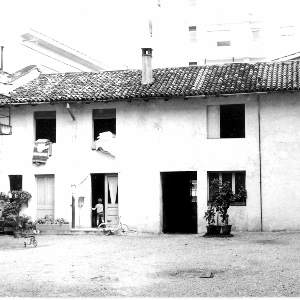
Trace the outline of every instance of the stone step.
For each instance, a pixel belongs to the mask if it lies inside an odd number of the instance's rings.
[[[88,235],[99,234],[97,229],[95,228],[74,228],[76,229],[66,230],[43,230],[38,234],[45,235]]]

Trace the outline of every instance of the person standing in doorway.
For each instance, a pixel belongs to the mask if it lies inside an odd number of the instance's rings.
[[[102,202],[103,203],[101,198],[98,199],[98,204],[93,208],[92,209],[92,210],[96,210],[97,208],[97,226],[98,226],[105,221],[103,219],[104,213],[103,206]]]

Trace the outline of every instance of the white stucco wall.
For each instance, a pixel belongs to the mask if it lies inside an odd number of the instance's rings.
[[[119,213],[126,224],[139,231],[158,232],[162,231],[162,198],[160,173],[170,171],[197,171],[198,193],[198,232],[204,232],[206,224],[203,216],[207,206],[207,171],[246,171],[246,185],[248,197],[246,206],[234,206],[229,209],[230,221],[234,230],[261,231],[259,141],[258,110],[258,99],[256,95],[227,97],[214,97],[185,100],[154,100],[147,102],[140,100],[125,102],[81,104],[70,104],[77,121],[73,121],[64,104],[51,105],[25,106],[12,109],[12,120],[13,132],[12,136],[1,137],[2,152],[0,191],[8,191],[7,175],[23,174],[23,188],[31,192],[33,196],[24,212],[30,214],[35,218],[36,206],[36,189],[35,174],[55,174],[55,216],[66,218],[71,221],[71,184],[76,184],[76,226],[79,226],[78,196],[85,196],[85,203],[81,211],[81,226],[89,228],[91,217],[91,173],[117,173],[119,185]],[[264,230],[299,229],[298,220],[300,205],[297,201],[300,195],[297,187],[298,166],[299,143],[297,142],[300,122],[297,117],[300,106],[297,101],[297,93],[261,95],[261,123],[263,227]],[[206,112],[206,105],[245,103],[246,137],[241,139],[207,139]],[[33,111],[56,110],[57,127],[56,142],[53,146],[53,154],[44,167],[32,164],[32,154],[34,139],[34,122]],[[118,144],[116,158],[98,151],[92,151],[93,130],[92,109],[116,108],[116,133]]]
[[[298,187],[298,183],[300,176],[300,110],[299,93],[293,93],[287,92],[276,95],[269,94],[264,96],[261,100],[261,121],[262,143],[262,192],[263,230],[300,230],[300,191]]]

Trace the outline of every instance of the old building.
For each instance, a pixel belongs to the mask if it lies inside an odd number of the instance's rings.
[[[159,69],[151,69],[152,49],[143,48],[142,70],[128,70],[85,73],[41,74],[37,78],[14,91],[9,100],[1,99],[1,112],[10,109],[12,135],[1,135],[1,156],[0,191],[8,191],[11,184],[19,184],[34,195],[23,211],[35,218],[50,214],[72,220],[72,198],[74,211],[73,225],[83,227],[95,226],[91,208],[101,196],[105,201],[105,218],[109,219],[118,214],[134,230],[152,232],[204,232],[206,224],[203,216],[207,206],[210,179],[217,178],[230,181],[234,191],[244,184],[248,193],[247,202],[236,203],[229,209],[230,221],[234,230],[264,231],[290,229],[299,231],[300,195],[297,183],[300,176],[299,131],[300,124],[299,79],[300,65],[298,61],[248,64],[244,63]],[[43,148],[46,152],[37,152],[38,145],[36,141],[48,139],[51,143]],[[80,210],[77,202],[79,197],[84,197],[84,205]],[[98,140],[99,132],[103,136]]]

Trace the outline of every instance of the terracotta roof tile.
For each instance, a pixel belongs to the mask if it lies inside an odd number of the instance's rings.
[[[153,69],[153,83],[146,85],[141,85],[141,79],[142,75],[141,70],[131,70],[109,71],[86,73],[42,74],[36,79],[17,89],[12,94],[12,103],[19,103],[45,102],[56,101],[109,101],[124,100],[136,98],[174,97],[204,95],[234,94],[256,92],[295,90],[300,90],[300,80],[299,76],[300,68],[300,61],[289,61],[287,62],[278,62],[249,64],[245,63],[235,63],[222,65],[200,66],[158,69]]]

